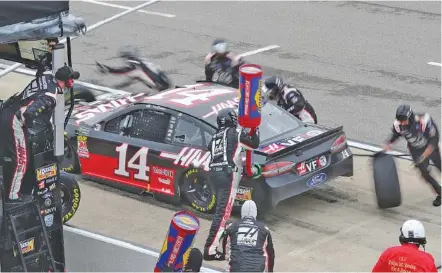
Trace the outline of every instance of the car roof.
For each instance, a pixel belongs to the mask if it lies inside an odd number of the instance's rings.
[[[207,82],[191,85],[187,85],[182,87],[169,90],[150,96],[146,97],[138,103],[147,103],[169,108],[195,117],[201,119],[210,124],[216,125],[216,117],[219,110],[229,107],[235,107],[239,101],[239,94],[237,89],[219,84]]]

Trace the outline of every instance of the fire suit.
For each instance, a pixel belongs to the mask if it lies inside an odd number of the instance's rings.
[[[317,124],[317,116],[312,106],[304,97],[301,91],[289,85],[285,85],[282,90],[281,95],[278,101],[278,105],[285,109],[287,111],[294,115],[301,120],[305,122]]]
[[[269,229],[263,224],[257,221],[252,217],[243,217],[243,218],[227,226],[222,241],[224,253],[226,253],[226,258],[229,264],[229,272],[273,272],[275,255],[271,234]]]
[[[234,89],[239,87],[239,67],[245,63],[242,57],[237,56],[229,52],[225,57],[217,57],[220,56],[214,53],[209,53],[205,58],[205,70],[206,80],[209,81],[220,82],[231,85]]]
[[[256,130],[255,134],[249,136],[245,129],[238,129],[231,127],[219,129],[212,138],[208,148],[211,152],[211,160],[209,164],[210,172],[210,177],[212,184],[215,188],[216,196],[216,207],[208,237],[205,244],[204,254],[205,260],[209,256],[218,255],[217,248],[227,220],[229,219],[234,201],[236,196],[236,192],[243,172],[243,167],[241,154],[242,148],[252,150],[258,148],[259,144],[259,130]]]
[[[414,161],[417,162],[428,145],[434,145],[435,149],[431,155],[425,161],[418,165],[418,167],[424,179],[431,185],[439,197],[441,194],[441,186],[430,174],[428,169],[429,165],[429,159],[431,159],[440,172],[441,170],[441,158],[439,146],[439,133],[435,123],[428,113],[421,114],[415,114],[415,122],[410,126],[402,126],[396,121],[393,123],[392,134],[388,141],[390,143],[395,142],[399,137],[403,136],[407,141],[407,146]]]
[[[134,57],[125,59],[126,66],[121,67],[117,68],[113,68],[108,66],[97,63],[100,68],[102,72],[106,72],[119,75],[124,74],[128,76],[132,80],[119,86],[119,88],[123,88],[133,83],[133,80],[138,80],[142,81],[145,85],[152,89],[155,89],[159,91],[163,91],[171,87],[169,81],[162,71],[153,64],[147,61],[140,58]]]
[[[372,270],[372,272],[437,272],[434,259],[432,255],[419,249],[418,245],[412,244],[405,244],[389,248],[382,253],[378,261]]]
[[[3,162],[3,176],[8,199],[13,200],[20,199],[20,194],[31,194],[35,181],[35,176],[30,151],[30,147],[27,139],[28,135],[28,128],[32,127],[34,121],[39,121],[39,124],[43,124],[52,130],[52,126],[50,122],[52,112],[56,104],[56,96],[57,92],[62,92],[57,85],[55,78],[51,74],[35,78],[21,93],[15,95],[7,100],[4,104],[1,113],[0,125],[2,129],[1,151]]]

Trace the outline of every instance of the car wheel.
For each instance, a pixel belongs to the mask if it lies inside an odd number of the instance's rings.
[[[64,156],[62,161],[60,164],[60,169],[64,171],[69,173],[73,173],[77,174],[80,173],[80,166],[78,156],[72,144],[67,141],[66,137],[65,136],[64,143],[64,148],[65,148],[64,152]]]
[[[77,211],[79,207],[81,198],[81,193],[79,185],[72,175],[61,171],[60,176],[61,185],[60,190],[60,195],[62,203],[62,222],[65,223],[69,221],[73,217]]]
[[[216,205],[216,196],[212,186],[211,185],[207,173],[202,170],[195,168],[193,168],[186,171],[183,176],[183,181],[181,189],[186,199],[193,208],[201,212],[208,213],[212,212]]]
[[[382,209],[387,208],[391,208],[400,206],[402,202],[400,185],[396,165],[393,156],[383,153],[377,153],[373,158],[373,171],[374,185],[378,207]]]

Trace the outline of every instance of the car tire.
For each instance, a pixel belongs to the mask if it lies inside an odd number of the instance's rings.
[[[183,180],[181,188],[182,193],[189,204],[193,208],[201,212],[206,213],[211,213],[215,209],[216,205],[216,197],[214,189],[210,182],[209,178],[208,173],[200,169],[196,168],[193,168],[186,171],[183,175]]]
[[[383,153],[376,153],[373,158],[373,171],[374,185],[378,207],[382,209],[389,208],[397,207],[401,205],[402,199],[401,191],[396,165],[393,156]]]
[[[62,205],[62,222],[65,223],[69,221],[73,217],[77,211],[79,207],[81,198],[81,191],[78,183],[74,177],[70,174],[62,171],[60,174],[60,186],[61,184],[60,190]]]
[[[80,165],[78,156],[74,147],[69,141],[68,142],[66,136],[64,139],[64,148],[65,146],[64,156],[60,164],[60,169],[65,172],[71,173],[78,174],[81,172],[81,167]]]

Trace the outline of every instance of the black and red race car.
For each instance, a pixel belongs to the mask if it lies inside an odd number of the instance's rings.
[[[216,199],[208,177],[210,154],[206,147],[215,131],[217,112],[221,109],[238,105],[238,90],[222,85],[209,82],[200,82],[196,84],[180,87],[151,96],[141,93],[113,97],[85,105],[76,105],[67,129],[69,142],[74,152],[70,153],[70,168],[64,168],[68,171],[79,172],[91,180],[102,182],[140,194],[146,192],[152,193],[157,198],[167,202],[188,202],[194,208],[202,212],[211,212],[215,206]],[[342,126],[334,129],[304,123],[284,110],[272,104],[266,104],[262,109],[262,122],[260,128],[261,146],[253,153],[253,162],[260,164],[262,168],[262,176],[254,179],[244,176],[241,181],[234,205],[239,206],[246,200],[254,199],[261,211],[274,207],[281,201],[300,194],[328,182],[340,176],[353,176],[353,156],[347,144]]]

